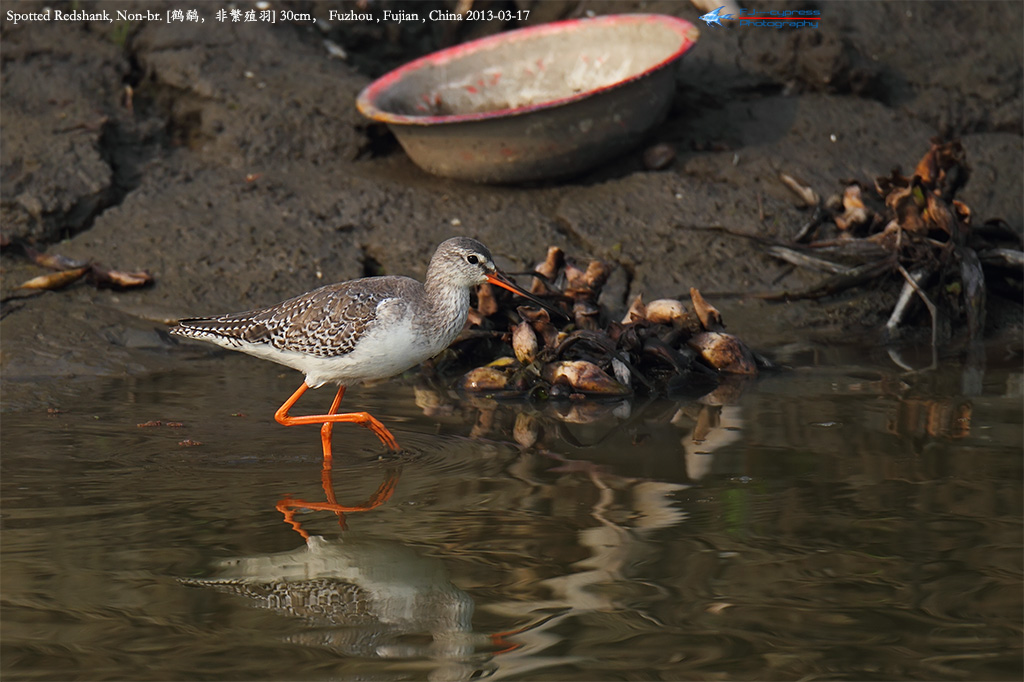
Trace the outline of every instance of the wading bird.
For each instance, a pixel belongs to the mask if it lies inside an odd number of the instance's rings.
[[[424,283],[402,276],[371,277],[324,286],[270,307],[212,317],[181,319],[170,333],[202,340],[279,363],[305,373],[305,380],[274,414],[281,425],[322,424],[321,433],[325,461],[331,458],[331,435],[334,422],[360,423],[373,431],[388,449],[398,450],[397,440],[382,423],[366,412],[337,413],[346,387],[359,382],[392,377],[440,353],[459,335],[467,319],[471,287],[488,282],[544,305],[511,281],[496,268],[487,247],[472,239],[457,236],[440,244],[432,257]],[[288,412],[308,388],[317,388],[330,382],[340,385],[327,414],[290,417]]]

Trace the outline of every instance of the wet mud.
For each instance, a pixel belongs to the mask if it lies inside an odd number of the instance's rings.
[[[292,24],[2,23],[1,223],[2,227],[2,366],[7,407],[35,402],[75,377],[162,372],[180,363],[180,348],[164,331],[167,320],[267,305],[328,282],[381,273],[421,276],[436,244],[460,233],[486,242],[505,271],[529,270],[555,244],[578,258],[599,258],[617,266],[603,302],[618,316],[633,298],[684,298],[692,286],[714,299],[735,334],[761,350],[808,339],[877,342],[900,285],[855,290],[825,300],[773,303],[751,299],[751,292],[806,289],[819,277],[768,256],[757,242],[731,233],[791,240],[811,214],[777,178],[780,171],[796,176],[823,196],[841,192],[847,179],[869,182],[898,165],[910,169],[936,135],[960,137],[973,173],[960,195],[980,221],[997,217],[1022,233],[1022,6],[1016,3],[831,3],[822,5],[821,27],[814,31],[703,27],[697,47],[683,59],[671,112],[649,141],[671,145],[676,157],[661,171],[646,168],[643,147],[572,181],[517,187],[473,185],[428,176],[411,163],[387,132],[362,119],[353,103],[359,90],[387,69],[449,44],[505,28],[501,24],[381,26],[341,22],[313,27]],[[15,288],[41,271],[20,252],[22,243],[122,270],[150,272],[154,285],[123,291],[78,282],[62,290],[28,293]],[[595,12],[638,11],[634,3],[549,2],[535,5],[530,24]],[[987,320],[989,337],[1020,337],[1020,302],[994,297]],[[700,24],[690,3],[651,2],[641,11],[674,14]],[[351,3],[294,2],[279,5],[320,16]],[[344,49],[346,59],[330,55],[325,39]],[[82,2],[92,12],[114,4]],[[173,5],[144,3],[154,11]],[[25,2],[22,11],[44,6]]]

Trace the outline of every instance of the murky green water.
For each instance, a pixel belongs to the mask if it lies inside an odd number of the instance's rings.
[[[1020,679],[1022,675],[1022,376],[1018,358],[970,377],[957,367],[925,375],[905,375],[884,359],[838,364],[804,355],[795,368],[722,394],[723,405],[672,403],[574,407],[516,419],[523,406],[453,402],[409,382],[350,390],[345,404],[369,410],[391,427],[407,452],[385,460],[373,434],[354,426],[337,426],[333,475],[324,481],[316,427],[281,428],[270,416],[301,378],[248,358],[229,356],[183,366],[182,372],[139,380],[113,379],[69,385],[51,406],[7,404],[2,417],[2,672],[4,679],[571,679]],[[370,511],[324,511],[325,483],[340,505],[383,502]],[[321,389],[298,404],[307,411],[322,410],[332,397]]]

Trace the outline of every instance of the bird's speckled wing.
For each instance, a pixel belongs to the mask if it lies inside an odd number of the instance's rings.
[[[378,320],[378,308],[380,304],[399,295],[405,278],[385,277],[328,285],[267,308],[212,317],[181,320],[171,332],[183,336],[213,341],[229,347],[239,348],[247,344],[261,344],[318,357],[336,357],[350,353]]]

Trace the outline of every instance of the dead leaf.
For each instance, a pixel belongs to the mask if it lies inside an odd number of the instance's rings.
[[[966,182],[969,169],[966,164],[966,156],[961,142],[957,140],[943,143],[939,143],[933,138],[929,151],[924,155],[915,168],[915,175],[920,177],[922,184],[933,190],[954,190]]]
[[[845,211],[857,208],[866,208],[862,198],[861,188],[858,183],[852,183],[845,188],[842,200]]]
[[[25,246],[25,254],[36,264],[49,269],[61,271],[80,268],[87,266],[88,262],[68,258],[58,254],[54,254],[42,253],[31,247]]]
[[[558,330],[556,326],[550,322],[550,315],[545,309],[535,309],[524,306],[519,306],[517,311],[521,318],[530,323],[530,325],[544,343],[544,347],[551,348],[556,346],[558,342]]]
[[[552,291],[547,284],[553,284],[558,274],[564,263],[564,253],[560,247],[554,246],[549,246],[545,261],[536,265],[534,270],[545,279],[534,277],[531,284],[530,293],[537,294],[549,293]]]
[[[478,286],[477,291],[477,309],[483,317],[489,317],[497,312],[499,308],[492,285],[485,283]]]
[[[921,214],[927,202],[924,192],[916,177],[908,187],[894,190],[885,197],[885,202],[894,212],[896,221],[901,228],[911,233],[922,234],[927,231],[927,226]]]
[[[691,287],[690,292],[692,304],[703,328],[708,331],[712,332],[724,330],[725,326],[719,311],[705,300],[700,293],[695,287]]]
[[[565,265],[566,281],[566,294],[574,298],[578,298],[582,296],[587,298],[596,299],[612,270],[608,264],[598,260],[591,260],[585,271],[570,263]]]
[[[92,268],[92,275],[95,282],[99,285],[103,285],[112,286],[120,288],[134,288],[144,286],[152,282],[152,276],[144,271],[129,272],[116,270],[110,270],[94,265]]]
[[[965,204],[958,200],[952,200],[952,206],[959,226],[962,232],[966,233],[970,231],[971,223],[971,209]]]
[[[631,303],[629,308],[622,319],[622,324],[630,324],[641,320],[646,319],[646,307],[642,299],[642,295],[638,294]]]
[[[872,218],[862,199],[860,184],[854,183],[847,186],[843,195],[842,202],[844,209],[844,213],[835,217],[834,222],[840,230],[847,230],[867,224]]]
[[[600,312],[599,306],[589,300],[579,299],[574,302],[572,314],[574,322],[579,329],[584,329],[596,331],[600,328],[598,323]]]
[[[59,289],[70,284],[83,276],[89,271],[89,267],[81,267],[70,270],[66,270],[36,277],[29,280],[21,284],[18,288],[24,289],[47,290],[52,290]]]
[[[818,205],[820,199],[816,192],[807,185],[802,183],[786,173],[779,173],[779,179],[804,202],[805,206],[812,207]]]
[[[927,193],[927,207],[923,216],[929,227],[943,232],[949,236],[954,236],[959,232],[952,213],[946,203],[939,197],[932,193]]]

